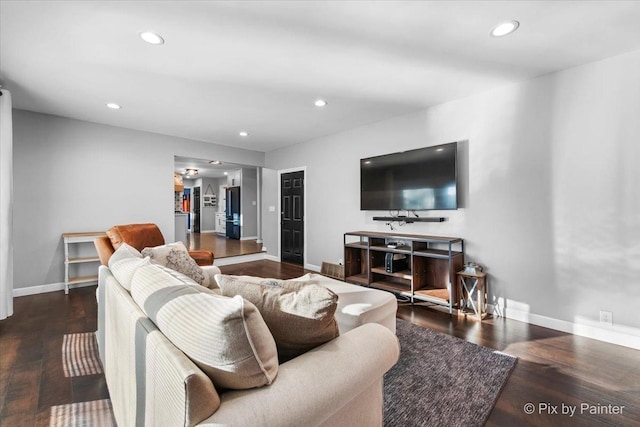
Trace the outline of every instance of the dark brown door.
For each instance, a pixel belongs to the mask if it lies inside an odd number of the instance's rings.
[[[304,245],[304,172],[302,171],[288,173],[282,174],[280,186],[281,190],[281,261],[302,265],[304,261],[304,255],[303,251]]]

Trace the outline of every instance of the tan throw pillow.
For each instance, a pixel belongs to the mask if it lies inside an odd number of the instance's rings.
[[[156,263],[177,271],[191,278],[202,286],[205,280],[205,276],[201,268],[189,254],[188,251],[182,242],[176,242],[170,244],[142,249],[142,256],[146,256],[150,257],[152,263]]]
[[[183,282],[176,272],[153,264],[139,268],[133,275],[131,294],[134,300],[167,338],[207,374],[217,387],[232,389],[246,389],[271,384],[278,372],[277,348],[271,333],[255,306],[241,297],[230,298],[217,295],[187,279]]]
[[[229,296],[239,295],[252,303],[257,307],[269,328],[276,342],[280,364],[335,338],[339,333],[335,313],[338,301],[338,296],[327,288],[308,282],[304,283],[271,279],[263,280],[256,284],[254,280],[248,281],[227,275],[217,274],[215,278],[222,292],[222,295]]]

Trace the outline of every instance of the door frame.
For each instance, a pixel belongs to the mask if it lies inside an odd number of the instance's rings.
[[[282,262],[281,244],[281,215],[282,210],[281,201],[281,175],[283,174],[302,171],[304,173],[303,186],[304,197],[303,206],[304,211],[303,220],[303,237],[304,241],[303,248],[303,268],[307,268],[307,249],[308,251],[307,229],[307,169],[306,165],[300,167],[277,170],[278,176],[277,186],[278,188],[278,208],[277,212],[278,216],[278,253],[277,257],[280,262]]]

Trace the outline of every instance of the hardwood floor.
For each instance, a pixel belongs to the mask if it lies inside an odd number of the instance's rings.
[[[97,309],[95,297],[95,286],[74,289],[66,296],[63,291],[14,298],[14,316],[0,322],[0,426],[49,426],[50,407],[57,405],[108,398],[108,393],[103,375],[92,375],[84,377],[66,378],[62,372],[61,349],[64,334],[96,331]]]
[[[561,425],[590,426],[604,425],[617,426],[640,426],[640,351],[609,344],[503,318],[487,319],[481,323],[471,318],[451,316],[438,310],[417,305],[401,304],[397,316],[414,323],[519,357],[518,363],[501,394],[486,424],[492,426],[550,426]],[[108,394],[103,374],[66,379],[61,372],[61,347],[63,334],[96,330],[95,287],[73,289],[67,296],[59,292],[15,298],[15,316],[0,322],[0,426],[48,426],[51,406],[106,398]],[[291,278],[307,273],[300,266],[269,261],[258,261],[221,267],[223,273],[255,275],[264,277]],[[623,406],[621,415],[606,415],[601,412]],[[534,414],[528,415],[523,411],[527,403],[534,403]],[[563,403],[568,408],[576,408],[574,415],[562,414]],[[591,405],[581,414],[581,404]],[[558,414],[551,414],[552,406],[556,406]],[[546,403],[548,409],[539,413]],[[591,415],[590,410],[600,412]]]
[[[188,238],[188,250],[208,250],[214,253],[214,259],[258,253],[262,252],[262,243],[257,243],[256,240],[241,240],[229,239],[212,232],[205,233],[189,233]]]

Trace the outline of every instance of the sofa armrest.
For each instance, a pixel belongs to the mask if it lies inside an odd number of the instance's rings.
[[[271,385],[257,389],[237,391],[228,391],[221,396],[221,405],[215,413],[199,425],[203,426],[256,425],[285,427],[322,425],[370,387],[379,387],[379,398],[371,401],[370,413],[382,422],[382,391],[381,387],[383,375],[397,362],[399,355],[399,344],[396,336],[386,328],[378,324],[366,324],[281,365],[276,379]]]
[[[212,252],[204,250],[200,250],[196,251],[189,251],[189,255],[195,260],[198,265],[202,266],[206,266],[213,265],[214,260],[214,256]]]
[[[98,237],[98,238],[94,239],[94,244],[96,248],[101,264],[107,266],[110,258],[115,251],[108,236]]]

